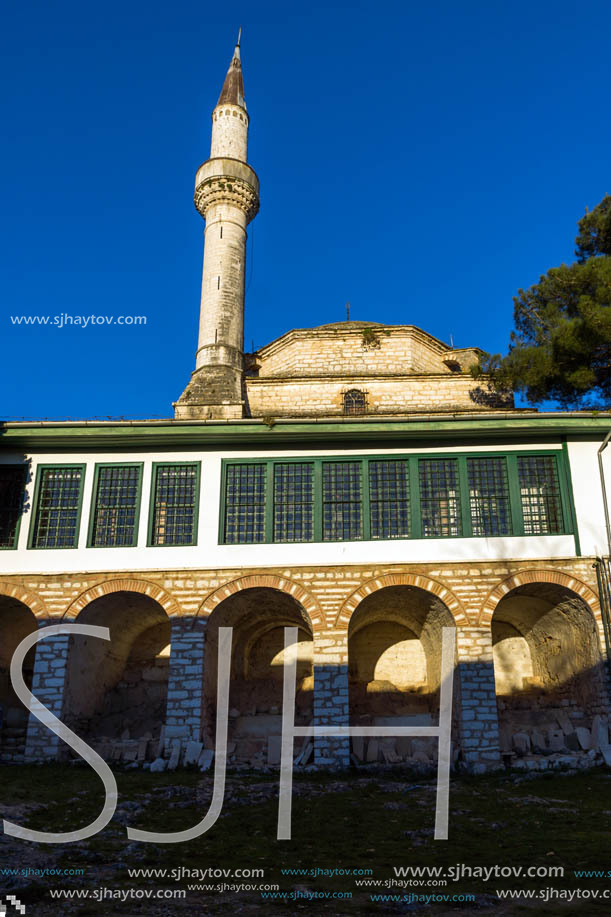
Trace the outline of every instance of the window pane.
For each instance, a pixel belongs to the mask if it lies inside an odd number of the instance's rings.
[[[228,465],[226,471],[225,520],[225,543],[231,544],[254,543],[262,543],[265,539],[265,488],[266,466],[262,464],[246,464],[242,465]]]
[[[405,538],[409,536],[410,526],[410,513],[408,477],[408,462],[403,460],[395,461],[369,461],[370,510],[371,534],[372,539]]]
[[[420,495],[422,526],[423,537],[458,536],[462,534],[459,493],[457,462],[451,459],[419,460]]]
[[[338,462],[336,463],[323,463],[323,539],[330,541],[357,540],[362,537],[361,482],[361,462]]]
[[[26,466],[20,466],[0,465],[0,548],[15,548],[18,524],[22,511],[26,473]]]
[[[361,414],[366,412],[366,396],[364,391],[353,389],[345,393],[344,398],[344,414]]]
[[[313,502],[314,498],[313,487],[314,480],[312,463],[308,463],[275,464],[274,475],[274,542],[304,542],[313,540]]]
[[[469,494],[473,536],[495,536],[511,534],[511,516],[506,459],[498,457],[467,459]]]
[[[46,548],[75,547],[78,539],[77,529],[83,468],[56,467],[42,469],[41,473],[34,531],[32,542],[33,547]]]
[[[558,475],[554,456],[518,456],[518,472],[525,534],[562,534],[564,527]]]
[[[153,545],[190,545],[194,544],[197,474],[197,468],[193,465],[168,465],[156,467],[152,539]]]
[[[136,530],[141,468],[137,466],[99,466],[92,536],[92,546],[132,546],[136,543],[137,534]]]

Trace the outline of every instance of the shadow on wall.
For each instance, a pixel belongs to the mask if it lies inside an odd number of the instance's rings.
[[[105,758],[120,757],[129,761],[130,742],[133,746],[133,760],[137,757],[139,742],[152,742],[157,745],[166,715],[169,671],[170,641],[170,622],[166,612],[160,604],[146,595],[126,591],[113,593],[91,601],[78,615],[76,623],[109,627],[111,641],[80,635],[70,637],[63,718],[67,725],[96,749]]]
[[[210,748],[214,747],[217,701],[218,627],[233,627],[229,709],[228,753],[230,764],[245,764],[255,767],[279,763],[279,738],[281,731],[284,662],[286,657],[284,646],[284,627],[298,627],[298,642],[295,650],[297,661],[297,684],[295,725],[308,725],[313,717],[313,640],[311,624],[303,607],[291,596],[274,588],[261,587],[243,590],[220,603],[207,620],[203,704],[204,743]]]
[[[18,645],[24,638],[38,629],[38,622],[32,611],[22,602],[14,598],[2,595],[0,599],[0,707],[1,711],[0,740],[0,761],[11,761],[20,760],[24,755],[28,718],[28,711],[17,697],[10,681],[10,665],[13,654]],[[32,647],[25,659],[23,669],[24,680],[28,689],[32,686],[36,647]]]
[[[581,740],[575,730],[585,730],[591,733],[595,718],[605,716],[608,710],[608,675],[602,658],[596,621],[588,605],[570,589],[551,583],[531,583],[512,590],[499,602],[492,619],[492,638],[501,745],[504,754],[524,750],[543,754],[566,749],[585,752],[589,749],[588,736],[581,731]],[[528,740],[513,740],[516,734],[525,735]]]
[[[426,590],[412,586],[387,586],[368,596],[359,604],[350,621],[348,639],[350,708],[350,723],[354,726],[438,726],[442,628],[456,626],[452,614],[441,600]],[[433,738],[392,737],[366,741],[352,739],[352,752],[357,761],[430,765],[437,759],[437,740]],[[452,731],[455,760],[458,756],[458,715],[460,704],[460,682],[456,668],[454,681]]]

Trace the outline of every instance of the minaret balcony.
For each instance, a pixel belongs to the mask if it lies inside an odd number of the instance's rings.
[[[246,214],[247,222],[251,221],[259,210],[259,181],[255,172],[248,164],[235,159],[225,158],[213,158],[203,163],[196,173],[194,201],[196,208],[204,218],[208,209],[212,203],[225,202],[233,204],[238,207]]]

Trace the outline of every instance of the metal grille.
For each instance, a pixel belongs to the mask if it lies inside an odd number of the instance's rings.
[[[135,544],[141,468],[137,466],[99,466],[91,544],[98,547],[131,546]]]
[[[555,458],[551,456],[518,456],[517,463],[525,534],[561,534],[564,530],[562,507],[559,482]]]
[[[260,543],[265,541],[265,488],[266,466],[262,464],[227,465],[226,476],[225,519],[225,543],[231,544]]]
[[[23,502],[26,468],[21,466],[0,465],[0,548],[15,548],[18,525],[23,506]]]
[[[82,476],[83,472],[82,468],[56,467],[42,469],[41,473],[32,546],[36,548],[48,548],[75,547],[78,539],[78,525]]]
[[[453,460],[425,460],[419,460],[419,472],[422,536],[427,537],[458,536],[462,534],[457,462]]]
[[[336,463],[323,463],[323,540],[331,541],[357,540],[362,538],[361,475],[361,462],[338,462]]]
[[[469,496],[473,536],[499,536],[511,534],[512,527],[508,478],[506,462],[504,458],[467,458]]]
[[[314,495],[314,484],[313,463],[292,463],[290,464],[276,464],[274,470],[274,542],[302,542],[313,541]]]
[[[371,535],[372,539],[409,538],[410,526],[410,510],[407,460],[369,462],[370,513]]]
[[[190,545],[194,544],[197,474],[197,468],[192,465],[171,465],[156,467],[152,540],[153,545]]]
[[[366,393],[360,390],[353,389],[348,391],[344,395],[344,414],[362,414],[366,412]]]

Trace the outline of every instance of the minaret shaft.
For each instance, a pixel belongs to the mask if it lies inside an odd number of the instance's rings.
[[[242,393],[244,320],[247,225],[257,212],[259,184],[256,174],[247,163],[249,120],[245,105],[239,46],[237,45],[220,96],[212,115],[211,157],[198,169],[195,184],[195,206],[206,221],[199,334],[195,371],[187,388],[175,406],[176,418],[233,418],[245,415]]]
[[[246,215],[241,208],[226,202],[220,201],[208,207],[206,215],[205,239],[201,299],[201,312],[196,367],[200,367],[209,363],[224,363],[242,369],[243,335],[243,311],[236,309],[236,304],[244,301],[246,241]]]

